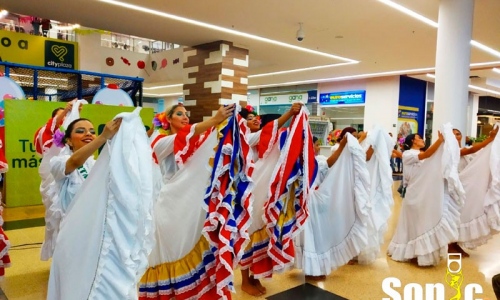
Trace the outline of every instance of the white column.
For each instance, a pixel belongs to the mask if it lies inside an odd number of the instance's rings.
[[[89,34],[77,34],[76,38],[78,43],[79,70],[98,72],[102,72],[101,67],[103,64],[104,59],[102,54],[101,41],[101,33],[91,33]],[[115,65],[119,63],[115,61]]]
[[[468,104],[469,112],[468,119],[469,121],[467,131],[467,136],[474,137],[476,137],[477,133],[477,125],[478,117],[477,117],[479,102],[479,95],[477,94],[473,94],[473,97],[469,99],[469,106]]]
[[[455,128],[466,128],[467,122],[468,89],[469,79],[470,49],[470,42],[472,35],[472,31],[474,4],[474,0],[440,0],[436,57],[436,69],[434,107],[433,134],[433,140],[437,139],[437,132],[444,123],[451,122]]]
[[[400,77],[397,76],[369,79],[366,85],[366,97],[364,115],[364,130],[368,131],[372,129],[374,125],[379,125],[387,131],[392,133],[395,138],[397,135],[398,108],[399,98]]]

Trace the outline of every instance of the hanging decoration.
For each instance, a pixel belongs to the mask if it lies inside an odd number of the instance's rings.
[[[111,67],[112,66],[114,65],[114,59],[111,57],[107,57],[106,60],[106,64]]]
[[[173,64],[176,64],[180,62],[180,60],[181,59],[177,58],[173,60]]]
[[[128,65],[129,67],[131,64],[128,59],[127,59],[123,57],[121,57],[121,59],[123,62],[123,63]]]
[[[144,61],[140,60],[137,63],[137,67],[140,69],[145,71],[148,76],[150,76],[150,75],[147,71],[145,67],[146,65]]]
[[[166,67],[168,63],[167,59],[165,58],[163,60],[162,58],[161,64],[161,68],[159,69],[162,69]]]
[[[153,71],[156,71],[157,69],[158,64],[157,63],[156,61],[152,61],[151,63]]]

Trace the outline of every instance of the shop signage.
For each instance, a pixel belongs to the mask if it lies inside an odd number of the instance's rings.
[[[418,133],[419,127],[418,121],[420,112],[418,107],[398,106],[398,134],[402,134],[403,137],[413,134]]]
[[[361,104],[365,104],[365,100],[366,90],[358,90],[356,91],[350,91],[342,92],[328,93],[320,94],[320,105],[344,105]]]
[[[7,204],[10,207],[37,205],[42,204],[39,190],[40,180],[38,169],[41,159],[36,155],[33,140],[34,134],[38,128],[44,125],[54,109],[58,107],[63,107],[65,103],[57,102],[18,100],[4,100],[5,108],[5,155],[8,161],[9,169],[6,182],[6,191],[8,195]],[[81,117],[90,119],[98,133],[102,132],[106,123],[119,113],[133,111],[134,107],[89,104],[84,106],[81,112]],[[143,123],[149,126],[153,117],[153,108],[143,108],[140,113]]]
[[[318,102],[317,99],[317,91],[315,90],[311,90],[313,91],[308,91],[308,101],[306,102],[310,103],[314,103]]]
[[[78,50],[77,43],[54,39],[45,38],[45,37],[7,31],[0,31],[0,57],[2,61],[27,65],[67,69],[78,69]]]
[[[275,95],[261,96],[259,100],[260,105],[284,105],[291,104],[295,102],[299,102],[306,103],[308,102],[309,97],[308,93],[302,93],[300,94],[293,94],[279,95]]]

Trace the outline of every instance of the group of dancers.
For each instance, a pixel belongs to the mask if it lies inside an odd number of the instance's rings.
[[[308,121],[308,113],[302,104],[295,102],[287,113],[263,126],[253,107],[221,106],[215,115],[205,121],[191,125],[186,108],[178,104],[155,116],[152,129],[147,132],[139,116],[139,107],[132,113],[122,113],[106,124],[102,133],[96,136],[92,121],[78,117],[85,101],[71,101],[65,108],[54,111],[52,118],[35,135],[37,150],[43,157],[40,167],[42,200],[46,208],[46,233],[41,256],[42,260],[52,259],[47,299],[230,299],[234,289],[233,272],[239,266],[242,276],[241,289],[254,297],[267,292],[260,280],[296,266],[313,279],[322,279],[340,266],[351,263],[369,264],[379,258],[393,204],[391,159],[394,144],[384,128],[376,127],[358,137],[354,127],[344,128],[329,158],[319,155],[321,141],[312,135]],[[498,126],[493,130],[487,140],[470,148],[460,149],[460,132],[446,124],[435,143],[425,152],[423,139],[417,134],[406,136],[403,155],[405,195],[396,231],[387,252],[394,261],[413,261],[421,266],[437,265],[448,251],[461,251],[482,245],[500,226],[500,141],[496,137]],[[99,159],[94,160],[93,154],[100,149]]]

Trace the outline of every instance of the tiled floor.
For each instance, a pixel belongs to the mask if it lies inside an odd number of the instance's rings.
[[[348,299],[381,299],[388,296],[382,291],[382,281],[387,277],[395,277],[401,280],[403,286],[412,282],[424,285],[428,283],[443,283],[446,288],[446,300],[454,294],[445,282],[446,268],[446,260],[436,267],[421,268],[409,263],[399,263],[394,261],[382,254],[373,265],[346,265],[335,271],[323,282],[310,282],[315,286]],[[24,299],[28,300],[45,299],[50,263],[39,261],[40,244],[43,239],[44,227],[32,227],[23,229],[6,230],[13,246],[10,252],[13,267],[6,269],[5,279],[0,286],[9,300]],[[497,235],[485,245],[474,251],[469,251],[472,257],[463,259],[462,263],[464,280],[462,284],[462,288],[471,283],[479,283],[482,287],[485,293],[478,298],[495,300],[491,285],[491,279],[494,274],[500,273],[500,235]],[[243,293],[240,288],[241,278],[240,272],[236,269],[235,274],[236,293],[232,298],[236,300],[263,299],[268,296],[271,300],[285,298],[272,298],[276,294],[300,286],[292,295],[285,295],[287,299],[336,299],[327,294],[324,298],[311,297],[316,293],[308,292],[311,298],[303,298],[300,292],[305,282],[304,276],[300,270],[294,270],[281,274],[274,275],[272,280],[262,281],[267,290],[267,295],[259,298],[250,296]],[[35,219],[43,217],[43,207],[31,207],[26,209],[7,210],[4,216],[8,227],[9,221],[30,218]],[[389,230],[386,235],[386,240],[381,253],[385,253],[387,245],[392,237],[399,214],[401,199],[395,191],[395,203],[394,212],[389,224]],[[394,289],[403,294],[403,287]],[[394,188],[398,187],[399,183],[395,182]]]

